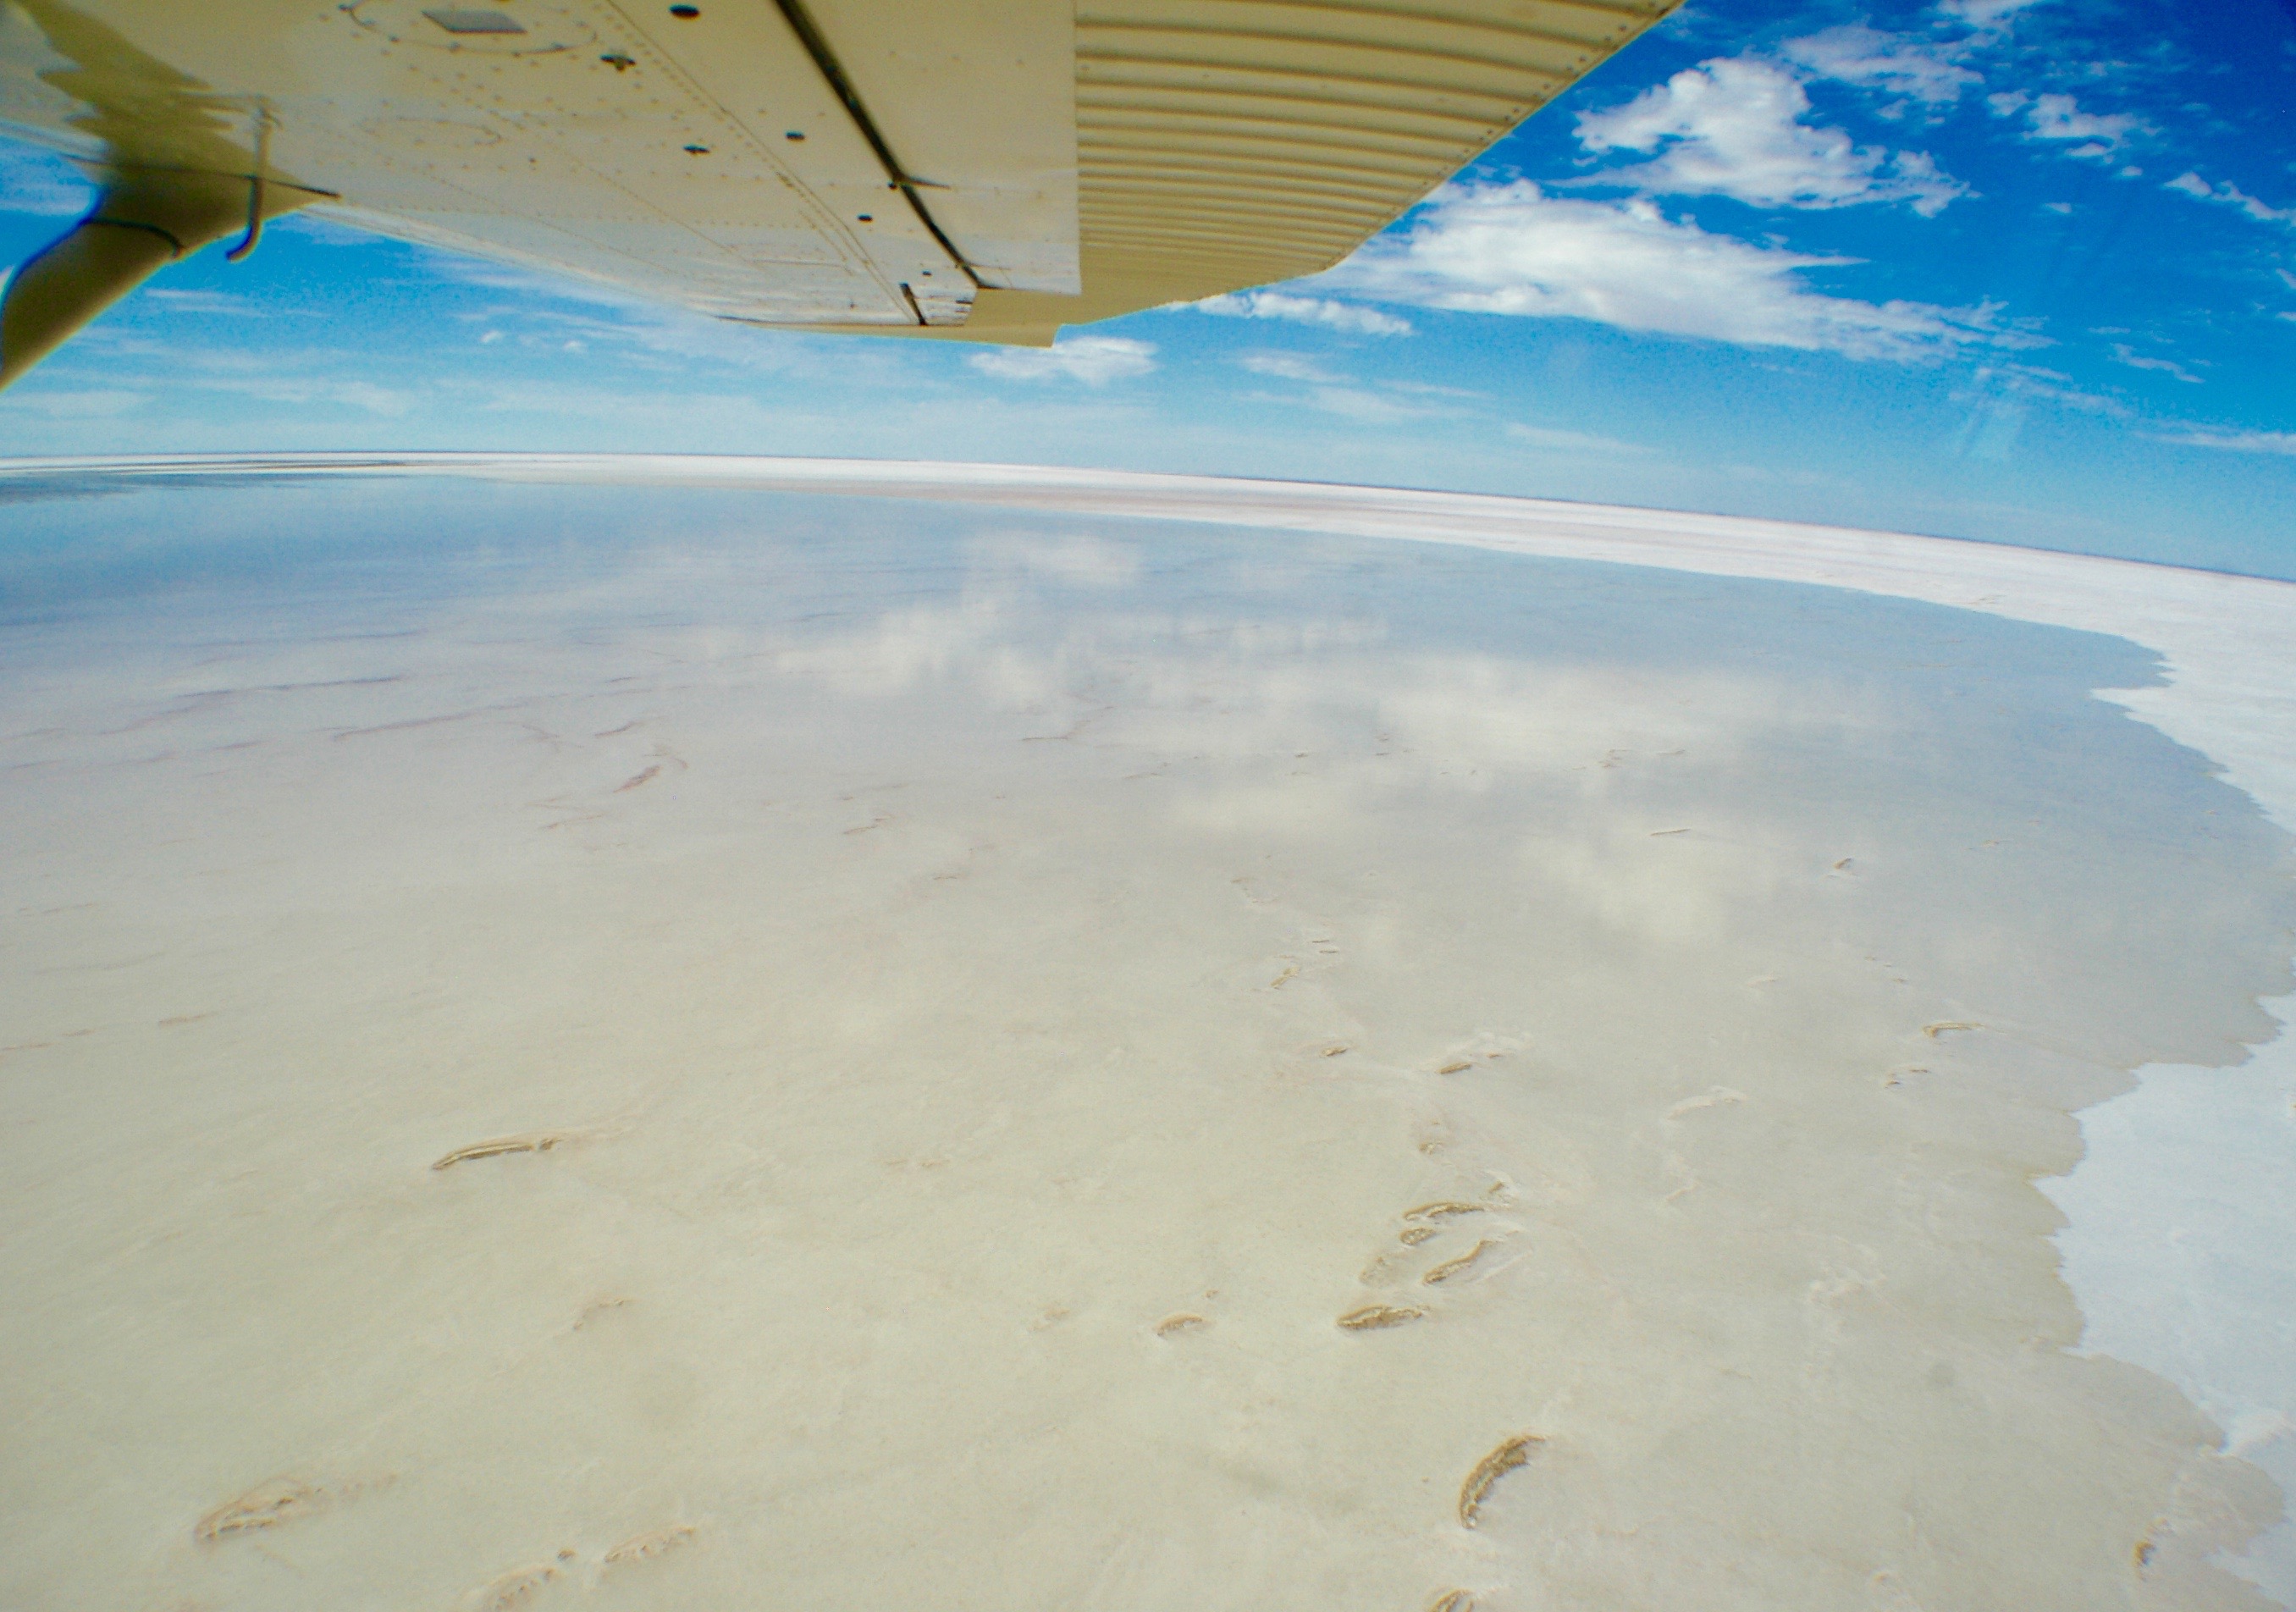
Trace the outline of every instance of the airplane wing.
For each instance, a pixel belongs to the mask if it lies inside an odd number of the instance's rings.
[[[251,250],[265,218],[306,207],[381,233],[612,284],[728,319],[766,324],[1047,344],[1061,326],[1294,277],[1328,267],[1677,4],[1679,0],[0,0],[0,130],[60,147],[99,176],[103,194],[88,218],[12,276],[0,314],[0,385],[166,261],[232,235]]]

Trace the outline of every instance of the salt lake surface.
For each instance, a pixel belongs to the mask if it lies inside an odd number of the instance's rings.
[[[2087,1336],[2054,1239],[2089,1112],[2127,1115],[2141,1065],[2220,1076],[2279,1028],[2258,1002],[2290,988],[2290,840],[2211,762],[2094,691],[2158,689],[2159,659],[2127,639],[1833,588],[1231,525],[720,488],[388,479],[49,477],[9,484],[0,540],[0,1600],[91,1607],[1745,1608],[2265,1607],[2273,1568],[2238,1553],[2282,1516],[2272,1478],[2226,1446],[2229,1413]]]

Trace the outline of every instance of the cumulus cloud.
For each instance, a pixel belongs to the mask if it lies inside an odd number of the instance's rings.
[[[1968,188],[1938,168],[1928,153],[1857,145],[1844,131],[1804,121],[1811,105],[1800,79],[1784,67],[1755,57],[1715,59],[1679,72],[1619,107],[1579,115],[1578,138],[1592,152],[1621,151],[1652,154],[1652,161],[1601,174],[1599,182],[1629,184],[1649,194],[1720,194],[1757,206],[1817,209],[1906,200],[1923,217],[1933,216]]]
[[[1154,344],[1129,338],[1086,335],[1067,339],[1046,348],[997,348],[976,352],[968,360],[975,369],[1002,379],[1027,380],[1073,380],[1093,387],[1155,371]]]
[[[1903,36],[1886,34],[1862,24],[1849,24],[1788,42],[1780,47],[1782,55],[1817,77],[1905,96],[1932,107],[1956,102],[1964,90],[1981,81],[1978,74],[1954,62],[1928,43]]]
[[[1449,310],[1590,320],[1626,329],[1759,346],[1832,351],[1858,358],[1916,361],[1973,344],[2028,347],[2036,339],[1997,326],[1991,308],[1954,309],[1908,301],[1874,303],[1815,292],[1802,280],[1801,270],[1849,265],[1856,259],[1811,256],[1707,233],[1691,219],[1671,220],[1648,201],[1606,202],[1548,196],[1532,181],[1446,186],[1406,232],[1378,238],[1327,277],[1341,289],[1394,301]]]
[[[1398,336],[1412,334],[1413,327],[1408,321],[1382,311],[1330,299],[1263,290],[1218,295],[1190,305],[1201,312],[1219,316],[1274,320],[1323,327],[1356,334]]]
[[[2164,184],[2164,188],[2181,192],[2198,200],[2210,201],[2234,208],[2256,222],[2296,226],[2296,207],[2276,208],[2243,192],[2227,181],[2213,185],[2193,171],[2188,171]]]
[[[2099,161],[2112,158],[2130,138],[2152,132],[2151,124],[2132,113],[2098,114],[2080,110],[2074,95],[2053,93],[2032,96],[2021,90],[1988,95],[1986,104],[1997,118],[2023,118],[2026,139],[2067,143],[2064,155]]]

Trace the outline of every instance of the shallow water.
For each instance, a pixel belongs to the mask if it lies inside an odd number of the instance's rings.
[[[415,481],[165,487],[10,505],[0,643],[4,1132],[0,1589],[12,1602],[101,1606],[909,1604],[945,1607],[1423,1607],[1456,1588],[1484,1608],[2260,1605],[2207,1559],[2272,1521],[2279,1498],[2165,1382],[2087,1356],[2036,1181],[2075,1163],[2080,1108],[2126,1090],[2137,1063],[2226,1064],[2274,1027],[2254,1000],[2288,986],[2287,843],[2200,759],[2089,692],[2153,682],[2152,658],[2121,641],[1836,591],[1247,530],[780,496]],[[1524,1460],[1467,1505],[1477,1463],[1521,1437]]]
[[[2070,1223],[2057,1237],[2067,1278],[2087,1315],[2081,1346],[2169,1374],[2226,1433],[2229,1450],[2268,1472],[2285,1493],[2296,1493],[2296,1255],[2290,1234],[2296,1226],[2296,1043],[2284,1032],[2236,1069],[2154,1065],[2140,1071],[2137,1089],[2081,1113],[2085,1156],[2070,1174],[2041,1183]],[[2283,1604],[2296,1603],[2296,1518],[2284,1517],[2278,1526],[2251,1544],[2236,1565]],[[2296,1019],[2296,998],[2268,1004],[2284,1023]]]

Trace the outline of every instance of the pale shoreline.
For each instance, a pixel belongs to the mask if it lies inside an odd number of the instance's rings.
[[[0,481],[23,475],[467,475],[496,479],[754,487],[770,491],[900,497],[1450,544],[1499,552],[1849,589],[2127,638],[2162,655],[2164,685],[2098,693],[2210,759],[2282,828],[2296,826],[2296,584],[1955,540],[1502,497],[1132,473],[917,462],[591,455],[406,454],[45,460],[0,462]],[[2224,1400],[2167,1361],[2138,1359],[2204,1405]],[[2155,1298],[2116,1294],[2132,1313]],[[2284,1551],[2292,1531],[2284,1520],[2276,1536]],[[2079,1293],[2093,1321],[2095,1293]]]

